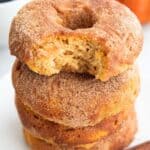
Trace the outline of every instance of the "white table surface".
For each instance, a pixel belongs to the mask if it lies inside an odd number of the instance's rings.
[[[20,122],[15,108],[14,101],[14,93],[13,88],[11,82],[11,69],[14,58],[11,56],[9,54],[8,48],[0,48],[0,150],[26,150],[28,149],[26,145],[23,140],[21,123]],[[137,116],[138,116],[139,129],[134,141],[132,144],[133,145],[149,140],[150,140],[150,25],[148,25],[144,27],[144,29],[145,41],[143,50],[138,60],[138,63],[140,67],[141,77],[141,91],[136,103]]]

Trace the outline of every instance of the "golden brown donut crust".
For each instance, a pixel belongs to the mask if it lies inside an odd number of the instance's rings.
[[[58,124],[46,120],[32,111],[19,100],[16,100],[16,104],[19,115],[21,120],[24,127],[25,128],[31,132],[35,137],[41,137],[46,140],[49,141],[53,140],[55,142],[59,144],[75,145],[84,144],[95,142],[115,132],[122,124],[125,120],[127,120],[129,114],[133,112],[133,105],[130,109],[120,113],[114,116],[108,117],[110,118],[105,119],[98,124],[94,126],[90,127],[78,128],[72,128]]]
[[[123,72],[132,65],[139,54],[141,50],[143,41],[142,28],[136,16],[125,6],[114,0],[49,0],[34,0],[29,3],[20,10],[14,19],[11,26],[9,43],[11,54],[16,56],[32,70],[40,74],[49,76],[57,73],[63,70],[83,73],[87,72],[93,75],[97,78],[105,81],[109,79],[110,77],[115,76]],[[77,55],[72,54],[77,51]],[[76,57],[72,59],[70,55]],[[86,50],[82,50],[86,47]]]
[[[23,64],[17,61],[14,65],[13,72],[13,83],[16,93],[16,99],[20,100],[32,110],[43,117],[51,121],[71,127],[75,127],[92,126],[98,123],[105,118],[116,114],[132,105],[136,98],[138,94],[140,85],[139,76],[137,69],[133,67],[133,68],[123,73],[116,77],[111,78],[109,81],[105,82],[98,80],[91,76],[83,74],[60,72],[62,73],[49,77],[45,76],[41,76],[31,71]]]
[[[132,114],[129,114],[129,118],[126,121],[126,122],[122,124],[121,128],[116,131],[116,132],[109,136],[104,139],[94,143],[84,144],[72,147],[59,145],[56,143],[50,142],[52,143],[46,143],[44,139],[40,139],[33,136],[30,132],[25,129],[24,132],[25,138],[27,142],[30,146],[32,150],[121,150],[127,146],[133,140],[135,133],[137,129],[137,124],[136,120],[135,113],[132,112]]]

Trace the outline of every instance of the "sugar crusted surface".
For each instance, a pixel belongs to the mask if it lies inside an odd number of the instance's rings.
[[[70,73],[62,72],[58,74],[51,77],[41,76],[31,71],[23,64],[17,61],[14,66],[13,73],[13,82],[16,92],[16,97],[22,100],[23,103],[32,108],[33,111],[42,115],[49,120],[72,127],[92,126],[96,124],[108,116],[113,115],[121,111],[133,103],[138,95],[140,84],[138,72],[136,69],[131,69],[123,73],[116,77],[111,78],[108,82],[104,82],[97,80],[92,76],[85,74]]]

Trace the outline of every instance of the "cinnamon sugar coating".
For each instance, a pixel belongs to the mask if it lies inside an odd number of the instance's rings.
[[[31,70],[42,75],[50,76],[58,73],[64,70],[69,72],[88,73],[95,76],[98,79],[105,81],[114,76],[116,76],[126,70],[132,65],[142,49],[143,39],[142,28],[136,16],[125,6],[114,0],[42,0],[34,0],[23,7],[18,13],[14,19],[11,26],[9,42],[11,53],[19,58],[19,60],[28,65]]]

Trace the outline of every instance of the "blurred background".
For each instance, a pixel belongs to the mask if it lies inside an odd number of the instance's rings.
[[[14,17],[19,9],[20,8],[26,3],[30,0],[0,0],[0,77],[7,73],[10,69],[13,61],[14,59],[13,57],[9,55],[8,40],[9,30],[12,18]],[[150,18],[150,0],[118,0],[122,3],[126,5],[133,11],[134,11],[137,16],[141,22],[143,26],[144,33],[146,34],[150,34],[150,24],[149,26]],[[150,42],[150,36],[146,35],[145,40],[146,42],[146,40]],[[146,55],[146,52],[145,53]]]
[[[9,52],[8,43],[9,30],[12,19],[16,14],[19,9],[26,3],[30,0],[0,0],[0,77],[1,77],[9,71],[14,58],[10,56]]]

